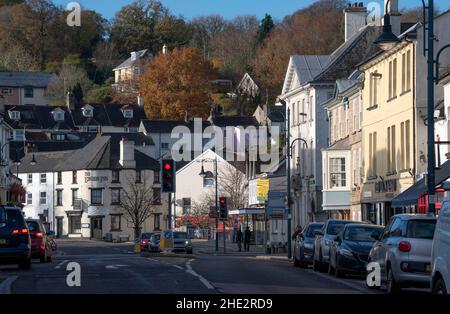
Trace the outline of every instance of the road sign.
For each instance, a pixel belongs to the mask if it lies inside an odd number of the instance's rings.
[[[267,210],[267,214],[270,219],[287,219],[286,203],[285,201],[287,197],[287,193],[285,192],[269,192],[268,197]]]

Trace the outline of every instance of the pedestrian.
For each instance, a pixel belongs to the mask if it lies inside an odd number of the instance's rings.
[[[245,251],[249,251],[250,250],[250,246],[251,232],[248,226],[247,225],[244,235],[244,247]]]
[[[302,225],[297,225],[297,226],[292,236],[292,240],[296,240],[297,237],[303,230],[301,226]]]
[[[236,236],[236,240],[238,248],[238,251],[241,252],[242,246],[243,234],[241,230],[242,229],[238,229]]]

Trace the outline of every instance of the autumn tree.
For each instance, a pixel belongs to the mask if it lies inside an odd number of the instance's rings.
[[[145,110],[148,117],[152,119],[182,119],[186,111],[192,116],[207,118],[209,113],[211,104],[211,80],[213,79],[215,72],[211,63],[203,58],[200,51],[194,48],[177,48],[167,54],[161,54],[155,57],[141,76],[140,85],[141,94],[144,98]]]
[[[228,163],[226,166],[219,170],[218,186],[221,194],[228,197],[228,209],[233,210],[238,209],[247,205],[248,201],[248,182],[244,173],[234,166]]]

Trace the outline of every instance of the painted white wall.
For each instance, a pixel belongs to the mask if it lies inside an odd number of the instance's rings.
[[[20,104],[23,105],[31,105],[44,106],[48,106],[48,98],[45,94],[45,89],[43,88],[33,88],[33,97],[31,98],[26,98],[25,95],[25,90],[24,88],[20,88]]]

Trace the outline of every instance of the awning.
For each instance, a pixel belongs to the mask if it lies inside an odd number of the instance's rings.
[[[419,198],[426,194],[428,189],[426,185],[425,178],[423,178],[406,190],[393,199],[391,206],[395,208],[417,205]],[[441,165],[435,172],[435,185],[438,186],[440,185],[450,177],[450,160]]]
[[[228,214],[231,215],[252,215],[265,214],[265,208],[241,208],[243,209],[231,210],[230,210]]]

